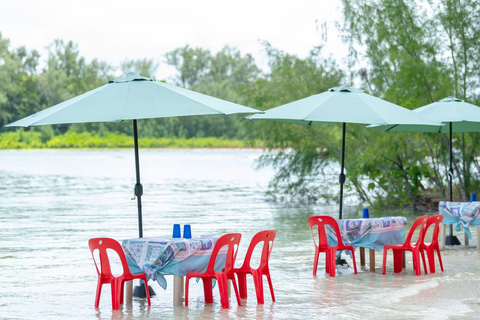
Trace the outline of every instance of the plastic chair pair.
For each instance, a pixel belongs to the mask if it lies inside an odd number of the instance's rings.
[[[275,302],[275,297],[268,264],[274,241],[276,234],[276,230],[264,230],[255,234],[250,243],[242,266],[239,268],[234,268],[233,271],[238,277],[238,281],[240,294],[240,298],[245,299],[247,298],[247,286],[246,275],[249,274],[253,276],[254,283],[256,294],[258,304],[264,304],[263,275],[267,278],[271,296],[273,302]],[[256,269],[251,267],[251,260],[255,247],[263,242],[263,248],[262,248],[260,265]]]
[[[205,272],[190,272],[186,274],[185,293],[185,306],[188,306],[189,284],[190,278],[201,278],[203,282],[205,301],[207,303],[213,303],[212,284],[212,279],[216,279],[219,290],[222,308],[229,308],[227,281],[231,280],[233,284],[238,305],[241,306],[237,284],[234,276],[233,269],[241,238],[241,234],[237,233],[232,233],[230,234],[225,234],[218,239],[213,249],[207,268]],[[227,246],[227,250],[224,270],[218,272],[214,270],[215,262],[220,250],[225,246]]]
[[[355,260],[354,249],[352,245],[344,245],[339,229],[338,222],[333,218],[329,216],[311,216],[308,221],[315,247],[315,255],[313,269],[313,275],[316,275],[318,266],[319,254],[324,251],[326,258],[325,267],[326,273],[329,273],[331,277],[335,277],[336,269],[336,252],[339,250],[347,250],[351,251],[354,269],[354,273],[357,274],[356,262]],[[329,245],[327,238],[326,226],[331,226],[336,234],[337,245]],[[318,226],[318,244],[316,243],[313,230],[314,226]]]
[[[430,273],[435,273],[435,267],[434,254],[436,250],[439,262],[442,272],[444,271],[438,240],[441,224],[443,220],[444,216],[442,214],[438,214],[430,217],[427,221],[425,228],[425,234],[429,227],[433,224],[434,226],[432,238],[432,242],[423,242],[421,248],[421,252],[424,260],[424,252],[426,250],[429,264]]]
[[[414,222],[408,234],[404,244],[394,245],[385,245],[383,255],[383,268],[382,273],[385,274],[386,272],[386,263],[388,250],[392,248],[393,254],[394,268],[394,272],[397,273],[402,271],[403,263],[403,255],[406,250],[412,252],[413,267],[417,276],[421,275],[420,256],[421,251],[424,269],[425,273],[428,273],[426,267],[425,259],[423,253],[422,248],[425,236],[426,226],[429,216],[425,215],[417,218]],[[419,230],[417,241],[414,243],[411,242],[414,234],[417,229]]]
[[[89,247],[94,261],[98,276],[97,288],[95,302],[95,308],[98,308],[99,304],[102,286],[103,284],[108,283],[111,285],[112,309],[118,310],[123,301],[124,285],[125,281],[129,281],[135,279],[140,279],[144,281],[146,288],[148,287],[146,273],[134,274],[131,273],[123,250],[120,244],[116,240],[109,238],[93,238],[89,240]],[[110,261],[108,256],[107,249],[110,249],[117,253],[117,254],[120,259],[123,269],[123,274],[116,277],[112,275]],[[95,249],[99,251],[100,263],[100,270],[95,259],[94,253]],[[151,305],[149,292],[148,288],[146,292],[149,307]]]

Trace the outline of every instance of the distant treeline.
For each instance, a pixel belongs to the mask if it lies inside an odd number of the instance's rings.
[[[303,58],[280,51],[265,43],[269,70],[262,71],[251,56],[227,46],[215,54],[206,49],[187,46],[166,53],[165,62],[177,69],[175,79],[162,79],[180,86],[255,108],[266,109],[322,92],[334,86],[354,84],[369,93],[410,109],[414,109],[452,95],[476,105],[480,105],[480,2],[465,0],[343,0],[344,19],[338,26],[350,49],[349,59],[341,64],[333,58],[324,58],[321,43]],[[209,137],[247,141],[260,140],[267,151],[257,164],[272,166],[278,171],[268,193],[274,200],[283,199],[313,201],[337,198],[337,193],[327,193],[325,175],[339,174],[331,171],[329,164],[340,161],[341,133],[338,125],[323,125],[308,127],[281,123],[245,121],[242,116],[204,116],[193,117],[143,120],[139,122],[140,137],[145,139],[180,138],[185,140]],[[355,193],[364,204],[385,206],[436,207],[435,200],[448,198],[447,184],[448,152],[445,134],[387,133],[371,130],[359,125],[350,125],[347,134],[346,169],[347,173],[347,192]],[[126,61],[119,67],[101,61],[85,61],[74,43],[55,40],[50,46],[45,65],[40,69],[38,52],[19,48],[10,48],[9,41],[0,34],[0,126],[102,85],[114,77],[115,70],[135,71],[145,76],[153,76],[160,66],[153,60],[145,59]],[[108,147],[107,139],[122,141],[132,134],[131,122],[63,125],[28,129],[40,134],[27,139],[39,139],[44,147],[75,146],[77,141],[95,141]],[[454,138],[454,199],[467,201],[469,192],[480,192],[480,165],[477,145],[480,140],[480,133],[457,133]],[[4,132],[13,132],[17,129],[0,128]]]

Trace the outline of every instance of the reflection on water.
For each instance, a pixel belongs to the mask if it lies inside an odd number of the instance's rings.
[[[104,286],[99,310],[93,309],[97,275],[86,243],[90,237],[107,236],[119,240],[138,236],[136,202],[132,201],[134,180],[133,152],[128,150],[114,151],[0,151],[0,270],[2,274],[2,289],[0,293],[0,319],[200,319],[226,319],[359,318],[427,318],[431,319],[472,318],[480,312],[480,256],[474,247],[449,249],[442,252],[446,272],[414,277],[410,257],[407,253],[407,269],[400,274],[394,274],[390,255],[386,276],[381,275],[381,250],[376,253],[376,273],[360,271],[354,276],[352,268],[338,269],[338,277],[332,278],[325,275],[322,256],[317,277],[312,276],[314,248],[307,223],[308,216],[320,214],[337,215],[336,205],[298,206],[271,203],[264,200],[263,193],[272,174],[270,170],[254,171],[252,164],[261,153],[257,151],[211,150],[141,151],[141,170],[144,187],[144,236],[170,234],[173,223],[191,224],[193,234],[241,232],[243,236],[238,260],[242,259],[251,238],[257,231],[270,228],[278,230],[270,264],[277,303],[272,303],[266,285],[265,305],[257,305],[252,280],[248,279],[248,298],[242,307],[237,307],[234,299],[230,300],[231,309],[223,310],[218,300],[218,291],[214,291],[214,304],[205,306],[202,285],[192,282],[189,308],[172,306],[173,279],[167,277],[168,287],[165,292],[155,283],[151,284],[157,293],[149,309],[144,299],[135,299],[131,305],[124,305],[122,310],[111,312],[110,286]],[[371,216],[406,215],[401,211],[372,212]],[[361,215],[351,207],[346,213],[347,218]]]

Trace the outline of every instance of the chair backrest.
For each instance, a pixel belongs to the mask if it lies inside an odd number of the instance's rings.
[[[241,233],[229,233],[231,234],[226,234],[220,237],[215,244],[207,267],[206,272],[211,273],[215,272],[214,268],[217,257],[219,252],[224,246],[228,246],[226,256],[224,272],[229,273],[233,268],[238,250],[241,237]]]
[[[425,228],[425,234],[426,234],[429,227],[433,224],[434,224],[434,226],[432,238],[431,243],[432,245],[438,243],[438,239],[440,228],[440,224],[442,223],[444,216],[443,214],[436,214],[438,215],[431,216],[427,221]]]
[[[111,270],[110,261],[108,256],[107,249],[115,251],[120,259],[123,269],[124,274],[129,275],[131,274],[128,265],[124,252],[119,242],[113,239],[109,238],[93,238],[89,240],[89,246],[97,271],[98,275],[102,277],[113,277]],[[94,252],[95,250],[99,250],[100,264],[100,268],[99,268],[95,259]]]
[[[263,246],[261,255],[261,259],[259,268],[264,268],[268,266],[268,263],[273,246],[273,244],[276,234],[276,230],[265,230],[259,232],[255,234],[250,243],[246,253],[243,265],[245,267],[250,267],[250,263],[252,255],[254,250],[257,245],[263,242]]]
[[[343,246],[343,243],[337,220],[332,217],[328,216],[311,216],[308,221],[314,242],[316,245],[313,230],[313,226],[318,226],[319,241],[318,246],[322,248],[325,248],[329,246],[327,238],[327,234],[325,228],[326,224],[327,225],[331,226],[334,230],[336,234],[337,238],[337,243]]]
[[[419,245],[419,244],[423,243],[424,238],[426,229],[425,227],[428,220],[429,216],[425,215],[417,218],[414,222],[409,232],[405,241],[405,244],[410,244],[413,236],[417,228],[419,228],[419,232],[417,240],[415,245]]]

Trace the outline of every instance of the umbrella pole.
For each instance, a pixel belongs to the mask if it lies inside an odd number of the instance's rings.
[[[346,123],[343,123],[342,141],[341,162],[341,172],[339,176],[340,188],[339,212],[339,219],[342,219],[343,199],[343,186],[346,180],[346,177],[344,173],[344,169],[345,149],[345,143],[346,127]]]
[[[449,160],[450,164],[449,169],[449,194],[450,202],[454,201],[453,200],[453,146],[452,141],[453,143],[452,134],[452,122],[450,122],[449,125]],[[453,226],[454,225],[450,224],[449,229],[450,235],[447,236],[445,240],[445,244],[448,245],[460,245],[460,243],[457,237],[453,235]]]
[[[138,141],[137,120],[133,120],[134,140],[135,163],[136,173],[136,183],[134,189],[134,194],[137,198],[138,218],[139,238],[143,237],[142,214],[142,208],[141,197],[143,194],[143,187],[140,182],[140,175],[139,160]]]
[[[340,188],[339,214],[339,219],[342,219],[343,199],[343,186],[346,180],[346,178],[344,172],[345,147],[346,124],[347,123],[343,123],[342,140],[341,162],[341,172],[339,176]],[[341,252],[338,252],[336,256],[336,265],[345,265],[349,266],[346,260],[341,258]]]
[[[138,147],[138,141],[137,120],[133,120],[134,142],[135,161],[136,175],[136,182],[134,190],[134,193],[137,199],[138,215],[139,238],[143,238],[142,215],[142,210],[141,197],[143,194],[143,187],[140,182],[139,154]],[[146,289],[144,283],[140,279],[140,285],[135,287],[133,290],[133,296],[142,298],[146,297]],[[155,295],[154,291],[149,285],[148,288],[150,295]]]

